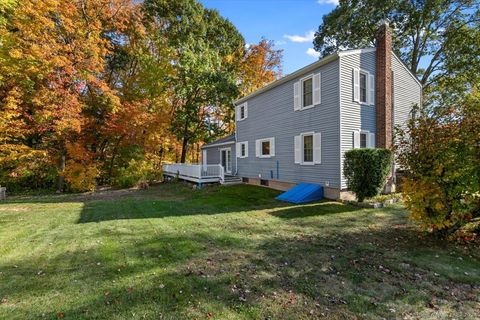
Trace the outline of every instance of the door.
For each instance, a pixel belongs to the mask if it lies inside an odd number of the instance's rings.
[[[220,152],[220,156],[221,164],[224,169],[226,174],[231,174],[231,148],[227,148],[225,149],[221,149]]]

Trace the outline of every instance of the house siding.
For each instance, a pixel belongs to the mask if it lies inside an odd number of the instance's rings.
[[[218,146],[209,146],[203,147],[203,150],[206,150],[207,154],[207,165],[217,164],[221,164],[220,159],[220,150],[226,148],[231,148],[232,173],[233,174],[235,174],[236,170],[236,144],[234,143],[228,143],[230,144],[226,144]]]
[[[394,77],[393,82],[394,82],[393,87],[394,87],[393,94],[393,113],[394,121],[393,119],[394,126],[404,127],[411,114],[412,106],[421,103],[422,92],[422,88],[419,82],[414,79],[412,75],[395,55],[392,55],[392,68]]]
[[[358,103],[353,100],[353,81],[352,72],[353,68],[358,68],[374,75],[376,74],[376,66],[375,51],[364,52],[340,56],[340,121],[341,125],[340,134],[341,138],[340,147],[340,154],[338,159],[339,163],[339,175],[341,182],[341,189],[346,189],[346,180],[343,174],[343,161],[345,152],[353,148],[353,132],[360,130],[368,131],[372,133],[376,133],[376,109],[375,105],[369,105]]]
[[[236,122],[237,142],[248,141],[248,158],[237,158],[238,175],[242,177],[267,179],[292,183],[308,182],[321,184],[336,188],[340,187],[339,138],[340,125],[339,118],[339,67],[338,58],[312,71],[307,72],[258,95],[248,99],[248,119]],[[294,164],[294,137],[303,132],[321,132],[322,137],[321,150],[321,164],[309,165]],[[321,72],[321,104],[317,105],[310,109],[294,111],[294,83],[304,77]],[[258,139],[275,137],[275,156],[268,158],[257,158],[255,152],[255,141]]]

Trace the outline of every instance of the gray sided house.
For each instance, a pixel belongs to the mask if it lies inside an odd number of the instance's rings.
[[[233,135],[204,146],[202,156],[204,164],[221,164],[227,173],[241,177],[244,182],[285,190],[301,182],[313,183],[323,185],[326,198],[341,198],[346,188],[346,181],[342,173],[344,153],[353,148],[391,148],[393,126],[404,124],[410,116],[412,105],[421,104],[422,86],[416,78],[392,51],[390,28],[385,24],[381,24],[377,36],[377,47],[344,51],[326,57],[274,82],[235,102],[236,112],[236,131]]]

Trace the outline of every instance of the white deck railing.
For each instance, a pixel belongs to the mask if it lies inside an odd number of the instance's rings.
[[[177,175],[180,177],[189,177],[194,179],[198,179],[199,181],[217,178],[219,179],[219,182],[224,183],[224,169],[220,164],[212,165],[190,164],[167,164],[163,165],[163,169],[164,173],[167,173]]]

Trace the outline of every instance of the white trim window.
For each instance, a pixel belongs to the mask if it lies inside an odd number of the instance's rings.
[[[353,68],[353,101],[357,102],[361,104],[374,105],[375,95],[375,82],[374,75],[369,73],[368,71],[362,70],[357,68]]]
[[[236,107],[235,113],[236,115],[236,121],[241,121],[246,119],[247,117],[248,119],[248,103],[246,102],[242,104],[237,106]]]
[[[294,111],[308,109],[313,107],[321,103],[321,73],[315,73],[307,76],[294,83]]]
[[[263,158],[269,158],[275,156],[275,138],[271,138],[257,139],[256,142],[256,157]]]
[[[236,154],[237,158],[247,158],[248,156],[248,141],[243,141],[245,142],[241,142],[237,143],[236,148]]]
[[[295,163],[303,165],[308,165],[321,164],[321,132],[307,132],[294,137],[295,159]]]
[[[372,133],[366,130],[360,130],[358,131],[354,131],[353,134],[353,147],[356,148],[375,148],[375,133]]]

